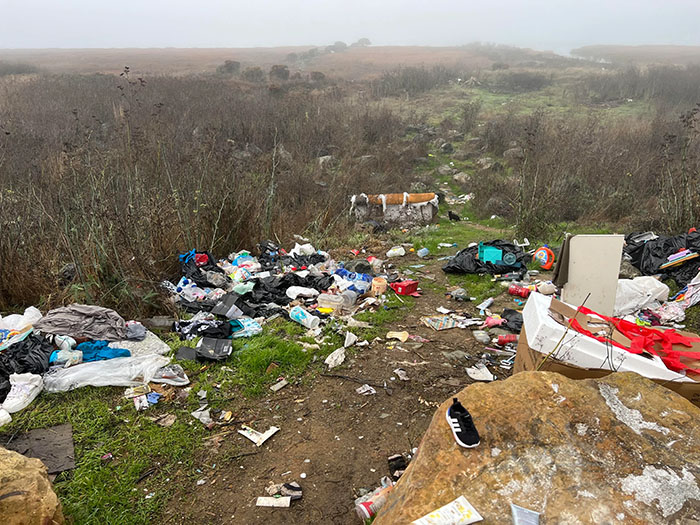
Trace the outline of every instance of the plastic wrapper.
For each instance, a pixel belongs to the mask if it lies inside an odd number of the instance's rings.
[[[44,387],[47,392],[63,392],[86,386],[134,386],[150,382],[160,368],[169,364],[170,359],[159,355],[149,355],[145,356],[127,357],[79,364],[68,368],[52,369],[44,375]]]

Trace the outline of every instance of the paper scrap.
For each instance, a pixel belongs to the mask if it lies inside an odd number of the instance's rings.
[[[285,379],[281,379],[281,380],[269,387],[274,392],[276,392],[283,388],[289,384],[287,380]]]
[[[482,517],[467,500],[464,496],[460,496],[450,503],[412,522],[412,525],[466,525],[482,521]]]
[[[355,390],[357,393],[363,395],[372,395],[376,394],[376,390],[371,386],[367,384],[365,384]]]
[[[273,435],[280,430],[278,427],[272,426],[264,433],[261,433],[245,425],[243,425],[242,429],[238,430],[238,433],[249,439],[259,447]]]
[[[285,508],[290,507],[291,501],[291,496],[284,496],[282,497],[258,497],[256,502],[256,506],[261,507],[278,507]]]
[[[489,382],[493,381],[495,377],[489,370],[484,363],[477,363],[472,367],[465,368],[469,377],[476,381],[480,381]]]
[[[539,525],[539,520],[540,514],[536,512],[517,505],[510,503],[511,507],[513,522],[514,525]]]

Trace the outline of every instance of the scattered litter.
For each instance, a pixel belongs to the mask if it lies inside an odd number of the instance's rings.
[[[204,477],[196,482],[197,486],[200,486],[206,484],[206,480]]]
[[[348,331],[345,336],[344,347],[347,348],[355,344],[358,340],[358,336],[353,333]]]
[[[494,304],[494,299],[491,297],[485,300],[476,307],[481,313],[483,315],[486,310],[491,306]]]
[[[392,371],[398,376],[400,380],[405,381],[409,381],[409,378],[406,371],[402,368],[398,368]]]
[[[458,326],[458,321],[450,316],[446,315],[441,316],[427,317],[421,317],[421,321],[428,327],[434,329],[432,330],[440,331],[454,328]]]
[[[489,382],[493,381],[495,377],[488,369],[484,363],[476,363],[474,366],[466,368],[466,371],[469,377],[476,381],[480,381]]]
[[[140,411],[148,409],[150,405],[149,404],[148,399],[146,395],[141,395],[136,397],[135,398],[134,396],[133,401],[136,411]]]
[[[162,427],[169,427],[173,425],[177,419],[177,416],[174,414],[164,414],[162,415],[148,418],[156,424]]]
[[[476,330],[472,332],[472,334],[477,341],[483,344],[488,344],[491,342],[491,338],[487,331],[480,330]]]
[[[483,520],[482,516],[473,507],[464,496],[460,496],[450,503],[432,512],[417,520],[413,521],[411,525],[467,525],[478,522]]]
[[[387,258],[389,258],[400,257],[405,256],[406,252],[404,248],[401,246],[395,246],[388,250],[386,254]]]
[[[346,357],[345,351],[345,347],[340,347],[331,353],[323,362],[331,369],[335,368],[343,363]]]
[[[407,280],[403,281],[391,283],[388,285],[394,290],[397,295],[405,295],[409,296],[420,297],[420,293],[418,291],[418,281],[412,280]]]
[[[399,332],[395,331],[391,331],[393,332],[388,332],[386,336],[386,339],[395,339],[401,341],[402,343],[407,341],[409,337],[409,333],[406,331]]]
[[[511,503],[511,509],[512,513],[513,525],[539,525],[539,520],[540,514],[536,512],[517,505]]]
[[[283,378],[276,383],[269,387],[274,392],[276,392],[283,388],[289,384],[287,380]]]
[[[303,472],[300,474],[300,478],[305,479],[307,477],[306,473]]]
[[[454,311],[447,308],[441,306],[435,309],[439,313],[446,315],[450,314]]]
[[[213,424],[213,420],[212,420],[210,415],[210,411],[207,404],[202,405],[204,406],[200,406],[200,408],[190,413],[192,416],[202,422],[205,426],[209,426]]]
[[[261,433],[243,424],[242,429],[238,430],[238,433],[249,439],[259,447],[260,446],[277,432],[281,429],[272,425],[265,433]]]
[[[291,503],[291,497],[287,496],[283,496],[281,497],[258,497],[256,502],[256,506],[261,507],[271,507],[286,508],[290,507]]]
[[[363,395],[372,395],[376,394],[376,390],[371,386],[367,384],[365,384],[355,390],[357,393]]]

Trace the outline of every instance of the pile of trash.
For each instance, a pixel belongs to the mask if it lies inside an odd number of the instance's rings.
[[[10,415],[29,406],[43,389],[48,392],[62,392],[85,386],[119,386],[134,387],[152,382],[181,386],[190,383],[180,365],[170,365],[170,359],[164,356],[170,347],[137,321],[126,321],[113,310],[96,306],[74,304],[51,310],[44,315],[35,307],[28,307],[23,315],[15,314],[0,318],[0,426],[12,421]]]
[[[225,259],[215,260],[211,254],[193,250],[179,256],[183,275],[177,283],[163,281],[163,287],[170,292],[172,301],[184,311],[194,314],[190,319],[175,322],[174,329],[183,341],[199,338],[196,349],[183,347],[177,356],[182,358],[220,360],[228,358],[232,352],[231,339],[259,335],[263,324],[280,317],[299,323],[317,337],[321,334],[322,326],[332,318],[353,326],[352,314],[378,307],[385,301],[387,289],[391,287],[398,295],[418,295],[418,281],[401,279],[398,273],[388,274],[383,272],[383,261],[373,256],[338,263],[327,253],[316,249],[309,243],[297,244],[288,252],[270,240],[258,244],[259,256],[255,256],[248,250],[232,253]],[[325,362],[332,368],[344,362],[345,345],[329,355]]]

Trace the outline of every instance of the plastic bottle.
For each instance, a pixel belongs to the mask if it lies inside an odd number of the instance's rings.
[[[393,486],[383,487],[379,490],[375,490],[369,497],[368,500],[356,502],[356,513],[362,520],[371,519],[383,507],[387,500],[388,493],[392,490]]]
[[[419,256],[417,257],[423,258],[429,255],[429,251],[428,248],[423,247],[415,253]]]
[[[401,246],[394,246],[388,251],[386,255],[388,258],[404,256],[406,254],[405,249]]]
[[[314,329],[318,327],[320,323],[320,319],[317,317],[312,315],[304,309],[299,306],[296,306],[290,310],[289,314],[290,318],[309,329]]]
[[[372,275],[355,272],[350,272],[342,267],[340,269],[336,270],[335,274],[353,283],[349,288],[349,289],[360,294],[365,293],[370,288],[372,280]]]
[[[357,301],[358,293],[350,289],[348,289],[341,293],[340,296],[343,297],[344,306],[345,310],[353,307]]]
[[[319,308],[330,308],[334,310],[341,308],[345,305],[345,299],[340,295],[331,294],[325,293],[321,293],[317,299],[317,303]]]
[[[553,265],[555,257],[553,252],[548,246],[547,244],[536,250],[533,255],[533,261],[538,262],[543,270],[550,270]]]
[[[509,295],[518,296],[524,298],[528,298],[531,292],[529,288],[518,285],[514,283],[509,286],[508,291]]]
[[[504,346],[511,343],[517,343],[518,339],[518,335],[514,334],[508,334],[506,335],[499,335],[497,341],[498,345],[503,346]]]

